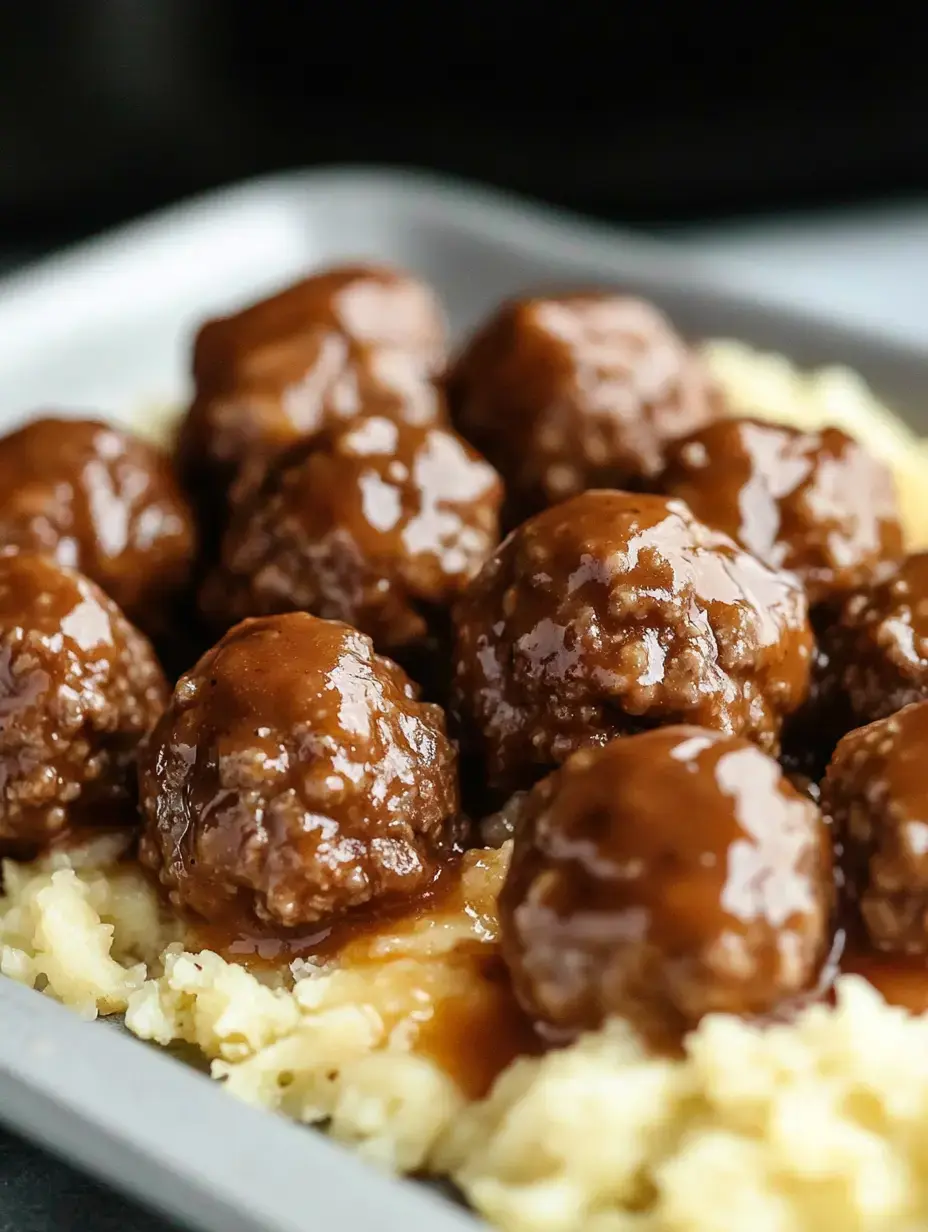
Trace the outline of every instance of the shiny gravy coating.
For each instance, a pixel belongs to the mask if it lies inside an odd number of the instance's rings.
[[[122,828],[137,838],[137,856],[197,944],[251,967],[287,973],[296,964],[376,965],[382,937],[471,912],[460,869],[490,839],[512,853],[495,924],[456,954],[470,991],[418,1023],[415,1048],[439,1061],[470,1097],[481,1096],[514,1057],[556,1046],[614,1016],[630,1019],[656,1050],[672,1049],[710,1011],[767,1021],[824,995],[839,962],[915,1012],[928,1008],[928,578],[928,556],[906,556],[891,474],[839,425],[811,431],[732,416],[697,352],[652,304],[601,292],[511,300],[449,359],[442,309],[430,288],[400,270],[355,265],[323,272],[200,329],[193,349],[194,394],[171,455],[99,422],[38,417],[0,441],[0,840],[5,855],[31,854],[91,826]]]

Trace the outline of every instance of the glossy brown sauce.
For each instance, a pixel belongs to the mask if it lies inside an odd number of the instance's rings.
[[[685,501],[699,520],[728,535],[765,564],[797,573],[814,604],[871,580],[883,561],[898,557],[902,550],[902,535],[890,470],[842,431],[833,427],[812,432],[759,420],[737,419],[716,420],[670,448],[670,461],[662,479],[662,490]]]
[[[516,1000],[507,969],[494,941],[463,940],[451,952],[420,961],[442,963],[461,977],[459,994],[436,998],[422,1016],[412,1015],[410,1046],[413,1051],[431,1059],[457,1083],[468,1100],[484,1097],[499,1074],[518,1056],[539,1054],[545,1045]],[[281,969],[299,960],[327,961],[336,957],[344,968],[386,964],[398,957],[395,951],[381,952],[378,942],[412,932],[429,917],[438,920],[468,914],[469,908],[462,890],[459,861],[444,864],[426,890],[412,899],[393,899],[349,914],[319,927],[286,934],[277,929],[254,926],[246,932],[233,925],[192,923],[187,939],[187,947],[211,950],[254,971]]]
[[[468,994],[440,1002],[431,1018],[420,1025],[414,1044],[415,1051],[430,1058],[454,1079],[468,1099],[484,1098],[503,1069],[518,1057],[537,1055],[547,1047],[528,1017],[520,1008],[513,993],[508,970],[498,952],[485,953],[488,947],[478,946],[470,952],[464,947],[459,959],[468,964],[471,979]]]
[[[723,537],[697,523],[682,502],[605,490],[589,490],[526,521],[499,547],[456,604],[451,709],[458,717],[463,745],[483,760],[486,783],[502,795],[527,787],[571,753],[652,726],[679,722],[750,737],[766,749],[776,748],[784,717],[800,707],[808,691],[813,640],[803,593],[791,575],[771,571]]]
[[[462,908],[458,861],[449,861],[439,865],[429,885],[419,894],[409,897],[383,898],[312,927],[284,930],[270,923],[262,924],[253,917],[230,916],[228,920],[219,923],[197,920],[190,923],[187,941],[189,948],[210,950],[251,970],[277,970],[301,960],[325,961],[341,955],[353,963],[365,961],[364,955],[381,936],[400,930],[411,930],[428,915],[440,912],[449,914]]]
[[[921,955],[890,954],[852,946],[841,959],[841,974],[856,974],[867,980],[889,1004],[902,1008],[915,1015],[928,1012],[928,957]]]
[[[280,930],[316,930],[320,920],[337,918],[372,901],[406,898],[428,886],[434,866],[445,859],[461,826],[455,752],[440,708],[417,700],[410,680],[394,662],[376,655],[370,639],[346,625],[297,611],[245,621],[231,629],[180,681],[138,759],[139,801],[144,824],[139,859],[157,872],[174,905],[208,921],[251,918],[276,922]]]

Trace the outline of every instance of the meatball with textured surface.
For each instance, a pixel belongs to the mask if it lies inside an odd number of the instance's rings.
[[[511,534],[470,585],[456,607],[453,700],[466,748],[484,759],[490,784],[504,791],[524,786],[579,748],[661,723],[688,722],[749,737],[775,751],[783,717],[801,705],[808,687],[812,641],[803,589],[794,576],[770,570],[721,534],[696,521],[682,502],[646,495],[593,490],[536,515]]]
[[[175,605],[188,587],[196,553],[194,518],[175,478],[168,457],[151,444],[99,421],[40,418],[0,439],[0,549],[11,546],[51,555],[62,565],[79,570],[103,588],[133,622],[155,635],[169,625]]]
[[[668,442],[705,424],[718,414],[721,400],[698,356],[684,343],[658,309],[639,300],[607,294],[579,294],[556,298],[535,298],[509,302],[481,330],[454,363],[446,385],[457,428],[499,469],[507,485],[510,523],[589,487],[629,487],[654,478],[662,469]]]
[[[448,608],[497,543],[502,486],[496,472],[460,437],[441,425],[408,425],[377,416],[361,418],[295,446],[270,468],[258,492],[237,511],[223,542],[222,563],[203,588],[203,612],[214,626],[224,628],[245,617],[299,609],[350,624],[371,636],[378,649],[393,654],[417,645],[432,635]]]
[[[666,494],[683,499],[700,520],[724,532],[770,566],[792,570],[801,576],[812,604],[867,582],[884,562],[902,556],[902,537],[891,470],[836,427],[808,433],[785,425],[740,419],[717,421],[670,447],[668,464],[660,485]]]
[[[928,699],[928,552],[910,556],[882,579],[847,596],[820,631],[821,679],[818,689],[822,706],[841,713],[845,731],[888,715],[915,701]]]
[[[540,1021],[570,1032],[597,1027],[610,1015],[624,1015],[656,1037],[674,1039],[710,1011],[760,1016],[814,985],[829,947],[832,898],[830,843],[820,811],[787,781],[774,760],[744,740],[693,727],[667,727],[580,752],[525,796],[516,823],[512,861],[500,900],[503,951],[523,1006]]]
[[[135,757],[137,744],[157,720],[167,701],[168,687],[150,644],[93,582],[45,557],[17,551],[0,555],[0,851],[13,846],[40,847],[70,827],[132,824],[135,820]]]
[[[195,398],[182,425],[178,445],[181,468],[192,492],[199,493],[207,511],[223,497],[244,462],[252,469],[300,437],[369,410],[416,422],[430,422],[444,412],[432,380],[444,359],[445,331],[442,313],[433,293],[416,279],[392,269],[360,266],[335,268],[306,279],[235,314],[207,322],[196,336],[193,359]]]
[[[878,949],[903,953],[928,954],[928,701],[910,705],[888,717],[851,732],[839,742],[822,784],[822,808],[831,817],[842,860],[849,903],[858,910],[871,945]]]
[[[315,922],[382,898],[418,892],[428,884],[441,857],[456,839],[458,799],[456,756],[439,707],[417,701],[414,688],[400,668],[375,654],[370,639],[342,624],[293,613],[245,621],[233,629],[178,682],[171,703],[140,756],[140,803],[146,823],[139,855],[159,876],[175,905],[214,922],[248,925],[257,921],[291,927]]]

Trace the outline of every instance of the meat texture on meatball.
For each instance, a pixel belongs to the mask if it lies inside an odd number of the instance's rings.
[[[647,302],[612,294],[597,293],[510,301],[481,329],[453,365],[446,384],[456,426],[501,472],[507,487],[510,525],[542,508],[591,487],[629,487],[654,478],[663,467],[667,443],[714,419],[722,403],[699,357],[680,338],[663,315]]]
[[[160,878],[175,905],[210,921],[247,929],[257,922],[289,928],[317,922],[371,902],[420,891],[428,884],[441,857],[456,839],[458,796],[456,756],[439,707],[420,702],[402,669],[375,654],[370,639],[345,625],[299,613],[247,620],[234,628],[177,683],[172,700],[139,759],[140,799],[145,825],[139,856]]]
[[[792,570],[802,578],[812,605],[869,581],[882,564],[902,556],[902,537],[891,470],[838,428],[806,432],[790,426],[747,419],[725,419],[711,424],[671,446],[660,488],[667,494],[684,500],[699,519],[726,534],[770,566]]]
[[[928,955],[928,723],[928,702],[919,702],[847,734],[838,744],[822,785],[822,808],[832,821],[843,864],[845,887],[853,921],[862,924],[872,947],[883,951]]]
[[[371,636],[378,649],[393,655],[432,637],[451,603],[496,545],[502,489],[497,473],[461,437],[442,425],[411,425],[373,416],[360,418],[304,442],[286,452],[268,472],[256,495],[236,511],[224,540],[221,565],[203,587],[202,608],[213,627],[226,628],[241,618],[299,609],[348,623]]]
[[[38,849],[71,827],[131,825],[135,823],[135,756],[138,743],[161,715],[169,690],[151,646],[93,582],[47,558],[22,551],[0,554],[0,851]]]
[[[807,692],[812,641],[804,592],[794,576],[774,571],[695,519],[683,503],[651,495],[590,491],[534,516],[508,537],[468,588],[456,608],[453,701],[468,751],[483,757],[490,785],[505,791],[524,787],[577,749],[662,723],[687,722],[746,736],[775,751],[783,717],[799,707]]]
[[[516,823],[512,861],[499,902],[503,949],[521,1003],[535,1018],[565,1033],[596,1027],[612,1014],[628,1017],[654,1039],[671,1043],[710,1011],[763,1016],[815,984],[829,947],[833,892],[830,843],[820,810],[786,780],[775,761],[749,742],[701,728],[673,726],[614,741],[599,749],[580,751],[524,798]]]
[[[848,595],[820,630],[821,662],[817,691],[823,708],[842,713],[844,730],[887,716],[915,701],[928,699],[928,552],[911,555],[881,579]]]
[[[193,359],[195,397],[181,429],[178,445],[181,468],[192,491],[199,492],[207,509],[222,501],[243,463],[252,469],[299,438],[368,410],[415,422],[429,422],[443,414],[443,405],[432,381],[444,359],[445,330],[442,312],[431,290],[410,276],[386,267],[349,266],[332,269],[303,280],[232,315],[207,322],[196,336]]]
[[[169,624],[175,606],[188,587],[197,550],[193,514],[175,478],[169,458],[151,444],[102,422],[48,417],[34,420],[0,440],[0,550],[11,546],[48,554],[65,566],[78,569],[104,589],[133,622],[155,636]]]

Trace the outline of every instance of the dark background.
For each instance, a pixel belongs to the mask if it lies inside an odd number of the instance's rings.
[[[70,240],[192,192],[272,169],[332,162],[386,162],[425,167],[470,176],[609,218],[653,225],[904,195],[928,188],[928,81],[921,38],[878,6],[866,6],[870,16],[818,6],[753,6],[639,4],[589,0],[554,6],[434,0],[430,5],[198,0],[35,0],[0,6],[0,245],[42,247]]]

